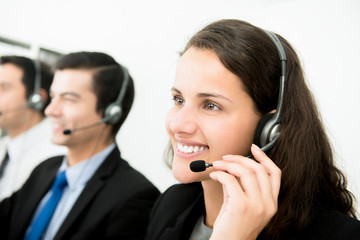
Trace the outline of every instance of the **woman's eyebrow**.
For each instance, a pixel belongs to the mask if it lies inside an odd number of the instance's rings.
[[[216,98],[220,98],[226,100],[230,102],[231,102],[233,101],[228,98],[220,94],[214,93],[198,93],[197,96],[201,98],[205,98],[209,97]]]
[[[172,86],[171,91],[174,91],[180,94],[181,94],[181,91],[177,89],[174,87],[173,88]]]
[[[228,98],[220,94],[214,93],[199,93],[198,92],[197,97],[202,98],[212,97],[213,98],[220,98],[226,100],[230,102],[231,102],[233,101]],[[174,87],[172,87],[171,90],[180,94],[182,94],[180,90],[179,90]]]

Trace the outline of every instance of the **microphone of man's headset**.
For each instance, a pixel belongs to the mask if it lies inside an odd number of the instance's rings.
[[[103,123],[105,123],[105,119],[103,119],[95,123],[85,126],[77,128],[69,129],[65,129],[63,132],[64,135],[69,135],[73,133],[74,132],[82,130],[85,130],[92,127],[99,125]]]

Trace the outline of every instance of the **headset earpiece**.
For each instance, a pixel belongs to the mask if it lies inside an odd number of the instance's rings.
[[[279,88],[278,104],[275,113],[270,113],[265,115],[259,122],[255,132],[255,136],[254,143],[257,145],[265,152],[269,150],[274,146],[275,142],[278,137],[280,133],[280,126],[283,103],[283,99],[285,83],[286,73],[286,56],[285,51],[278,37],[274,33],[264,30],[263,30],[273,42],[278,52],[281,64],[281,70]]]
[[[31,94],[29,98],[28,99],[28,106],[33,109],[37,111],[41,111],[44,105],[44,102],[41,96],[38,92],[34,92],[36,93]]]
[[[262,136],[264,131],[263,131],[265,126],[274,115],[273,113],[269,113],[269,114],[264,115],[260,120],[256,128],[255,133],[254,142],[257,146],[261,147],[262,146],[261,142],[263,142],[262,138],[260,137]]]
[[[112,124],[112,125],[118,122],[120,119],[122,115],[122,110],[121,106],[114,102],[114,103],[111,104],[106,108],[103,120],[103,122],[108,124]]]
[[[255,134],[254,143],[260,147],[263,151],[267,151],[271,149],[280,133],[280,125],[278,121],[277,122],[276,117],[274,113],[269,113],[262,117],[259,122],[255,131]]]
[[[126,68],[120,65],[123,75],[123,80],[119,94],[117,100],[109,105],[105,110],[104,115],[104,117],[102,121],[107,124],[111,124],[113,125],[117,123],[120,119],[122,115],[122,106],[125,95],[130,78],[128,71]]]
[[[33,63],[35,71],[34,88],[34,92],[29,96],[28,101],[28,106],[33,109],[37,111],[41,111],[43,109],[44,105],[44,101],[41,95],[40,96],[41,80],[41,69],[39,61],[33,60]]]

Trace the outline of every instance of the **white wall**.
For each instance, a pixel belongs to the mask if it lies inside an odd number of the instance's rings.
[[[130,1],[112,0],[98,1],[80,0],[76,1],[62,0],[53,1],[47,0],[0,0],[0,36],[11,38],[56,50],[64,53],[83,50],[107,52],[128,68],[136,83],[136,100],[131,113],[119,135],[118,141],[124,156],[134,166],[142,172],[162,190],[175,182],[170,172],[162,162],[162,153],[168,139],[164,127],[164,118],[171,104],[170,90],[178,57],[177,53],[183,48],[188,38],[207,23],[222,18],[238,18],[279,33],[289,40],[299,52],[305,68],[309,83],[317,99],[330,137],[336,151],[336,158],[340,167],[345,171],[349,179],[350,189],[360,198],[360,154],[357,147],[360,143],[360,116],[358,112],[360,79],[360,2],[356,0],[197,0],[168,1],[164,0],[134,0]]]

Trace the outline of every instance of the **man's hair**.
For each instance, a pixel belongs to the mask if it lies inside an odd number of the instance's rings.
[[[55,66],[55,70],[75,69],[92,71],[93,80],[92,83],[94,92],[97,98],[96,111],[104,116],[105,110],[111,103],[115,102],[123,85],[124,78],[123,75],[123,70],[120,64],[113,58],[105,53],[95,52],[75,52],[62,56],[57,62]],[[114,139],[116,135],[131,109],[135,93],[133,79],[129,75],[129,80],[124,98],[121,104],[122,111],[122,115],[118,122],[113,125],[112,132]]]

